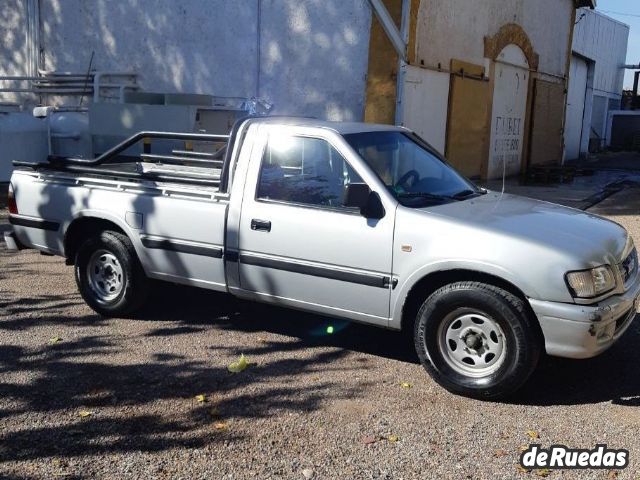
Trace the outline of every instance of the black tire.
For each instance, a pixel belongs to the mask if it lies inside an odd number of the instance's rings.
[[[495,400],[512,394],[526,382],[537,366],[542,349],[542,339],[538,326],[528,313],[522,300],[510,293],[497,287],[477,282],[459,282],[444,286],[432,294],[422,305],[417,315],[414,328],[414,340],[416,351],[423,366],[436,382],[452,393],[479,399]],[[483,341],[484,336],[474,331],[473,321],[483,325],[483,319],[489,319],[482,328],[491,331],[490,336],[499,351],[499,358],[493,366],[487,367],[485,358],[495,359],[496,355],[490,356],[494,344],[492,340]],[[464,371],[465,366],[459,361],[473,363],[467,369],[481,369],[470,374]],[[466,331],[456,321],[462,317],[468,326]],[[460,332],[460,341],[449,339]],[[455,360],[455,356],[464,358]],[[490,369],[484,374],[484,369]]]
[[[84,241],[77,251],[75,259],[75,278],[80,294],[85,301],[95,312],[105,317],[122,317],[132,314],[144,304],[149,294],[149,282],[136,255],[135,250],[129,238],[121,233],[107,230],[93,236]],[[89,272],[89,263],[98,252],[106,252],[114,257],[117,262],[118,270],[117,278],[121,285],[111,299],[101,294],[99,290],[106,291],[103,286],[93,287]]]

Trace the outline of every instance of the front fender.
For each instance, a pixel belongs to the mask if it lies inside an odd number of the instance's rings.
[[[438,261],[423,266],[412,273],[406,278],[400,280],[396,289],[392,290],[391,301],[391,317],[389,323],[389,328],[400,330],[402,323],[403,308],[410,292],[422,279],[432,274],[458,270],[462,270],[482,274],[490,275],[496,277],[513,285],[521,291],[528,297],[533,298],[540,298],[537,291],[534,286],[521,275],[517,275],[503,267],[489,263],[459,259],[455,260]]]

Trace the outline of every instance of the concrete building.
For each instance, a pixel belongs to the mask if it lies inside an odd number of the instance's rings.
[[[0,34],[5,40],[0,46],[0,101],[13,102],[24,108],[38,104],[75,105],[88,103],[82,79],[86,73],[109,79],[105,88],[120,89],[120,96],[103,95],[102,86],[90,91],[102,102],[123,101],[123,90],[139,88],[152,92],[187,92],[229,97],[261,98],[273,104],[272,113],[314,116],[336,120],[362,120],[404,124],[416,130],[450,158],[451,162],[468,176],[489,178],[521,173],[528,165],[562,161],[563,155],[563,131],[573,25],[576,20],[576,8],[594,5],[594,0],[406,0],[249,0],[241,2],[215,0],[6,0],[0,20]],[[73,72],[73,79],[37,80],[45,72]],[[135,77],[102,77],[99,72],[133,73]],[[67,94],[58,95],[64,86]]]
[[[91,68],[97,71],[135,72],[144,90],[156,92],[187,92],[229,97],[261,97],[274,104],[274,113],[291,113],[338,119],[360,119],[363,115],[371,10],[366,0],[299,1],[295,0],[46,0],[5,0],[0,18],[0,35],[5,41],[0,44],[0,75],[36,75],[38,70],[82,73],[87,71],[94,52]],[[24,102],[25,96],[10,95],[3,99]],[[59,101],[74,104],[78,99]],[[40,98],[30,98],[37,103]]]
[[[626,59],[629,31],[628,26],[599,12],[580,8],[577,15],[573,40],[565,128],[565,158],[571,160],[587,154],[590,150],[606,146],[607,123],[610,111],[620,110],[625,70],[621,67],[626,63]]]
[[[447,155],[451,163],[470,177],[493,178],[521,173],[530,165],[560,163],[563,158],[563,129],[573,27],[578,7],[595,7],[594,2],[566,0],[513,1],[503,0],[485,0],[471,3],[464,0],[424,0],[412,3],[410,15],[408,65],[394,70],[393,51],[375,36],[382,36],[374,22],[370,54],[366,120],[390,122],[393,118],[414,129]],[[400,102],[392,86],[396,73],[404,82]],[[393,12],[394,1],[385,2]]]

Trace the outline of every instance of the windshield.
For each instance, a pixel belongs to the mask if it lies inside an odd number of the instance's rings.
[[[389,190],[400,202],[408,206],[418,206],[427,202],[441,202],[466,199],[483,193],[480,189],[457,172],[435,153],[428,145],[415,135],[398,131],[383,131],[381,132],[368,132],[344,135],[346,140],[385,184]]]

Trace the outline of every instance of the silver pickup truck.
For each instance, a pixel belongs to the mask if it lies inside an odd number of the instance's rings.
[[[87,304],[102,316],[130,315],[145,302],[151,278],[229,293],[241,298],[330,315],[380,327],[411,332],[420,361],[437,382],[454,393],[483,398],[498,398],[517,390],[533,372],[542,353],[569,358],[589,358],[606,350],[627,330],[637,311],[640,288],[636,248],[624,228],[613,222],[571,208],[481,189],[452,169],[436,151],[408,129],[388,126],[275,117],[246,119],[237,123],[229,136],[141,132],[94,159],[52,157],[41,163],[14,162],[9,201],[11,231],[4,235],[9,249],[31,248],[63,257],[74,266],[78,288]],[[153,142],[159,142],[162,149],[151,153]]]

